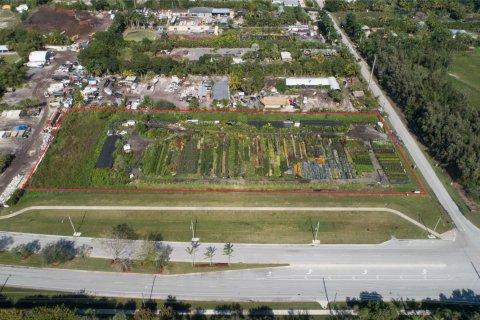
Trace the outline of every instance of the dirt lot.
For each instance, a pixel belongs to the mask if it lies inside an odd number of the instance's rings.
[[[95,15],[86,11],[58,9],[47,7],[42,7],[36,12],[26,21],[23,24],[24,27],[40,31],[49,32],[55,31],[64,32],[68,36],[79,35],[80,37],[85,36],[93,32],[106,30],[111,21],[107,14],[99,14]]]

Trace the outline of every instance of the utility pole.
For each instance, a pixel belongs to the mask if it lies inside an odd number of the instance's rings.
[[[324,277],[322,277],[323,284],[326,298],[327,300],[327,304],[329,308],[330,314],[331,315],[333,315],[332,310],[328,296],[326,285]]]
[[[375,53],[374,60],[372,68],[370,75],[370,77],[369,81],[368,86],[370,90],[371,91],[372,91],[371,86],[372,81],[373,77],[373,74],[375,67],[377,59],[377,55]]]

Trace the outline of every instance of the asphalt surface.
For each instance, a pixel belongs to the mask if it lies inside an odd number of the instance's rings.
[[[348,297],[358,297],[361,292],[378,292],[385,299],[420,299],[427,298],[438,299],[440,294],[450,297],[453,290],[464,290],[463,300],[475,300],[474,295],[480,293],[479,257],[480,231],[464,217],[441,183],[413,138],[376,83],[372,80],[372,92],[377,96],[395,130],[410,153],[420,171],[457,228],[457,235],[455,241],[433,240],[403,241],[392,241],[379,245],[322,245],[314,247],[305,245],[292,246],[278,245],[236,245],[232,262],[282,262],[292,264],[287,267],[272,268],[177,276],[107,273],[51,269],[21,268],[4,266],[0,268],[0,280],[8,279],[7,285],[12,286],[65,291],[83,291],[95,295],[164,298],[171,294],[179,299],[210,300],[312,301],[343,300]],[[191,258],[183,252],[187,244],[171,243],[174,248],[172,259],[187,261]],[[369,66],[362,60],[362,75],[369,80]],[[357,58],[358,56],[344,35],[342,40]],[[92,256],[106,254],[95,247]],[[30,236],[18,234],[17,239]],[[92,241],[87,239],[78,239],[79,244],[83,241]]]

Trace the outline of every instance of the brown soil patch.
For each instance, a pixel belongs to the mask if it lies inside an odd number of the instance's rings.
[[[373,128],[369,126],[363,125],[355,125],[347,134],[347,136],[359,138],[366,140],[380,139],[384,140],[387,139],[387,135],[384,134],[377,131]]]
[[[64,32],[68,36],[78,35],[83,36],[93,32],[101,28],[104,23],[103,21],[87,11],[73,10],[59,9],[61,8],[42,7],[27,20],[23,24],[24,27],[45,32],[54,32],[52,31]]]

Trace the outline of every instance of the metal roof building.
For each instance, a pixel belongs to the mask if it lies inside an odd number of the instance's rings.
[[[286,78],[286,85],[289,86],[324,86],[329,87],[333,90],[340,90],[340,87],[337,81],[334,77],[329,77],[327,78]]]
[[[32,51],[29,56],[29,62],[45,62],[49,59],[49,55],[48,51]]]
[[[223,81],[219,81],[215,82],[212,88],[212,99],[217,100],[229,100],[230,98],[230,94],[228,82],[221,80]]]

